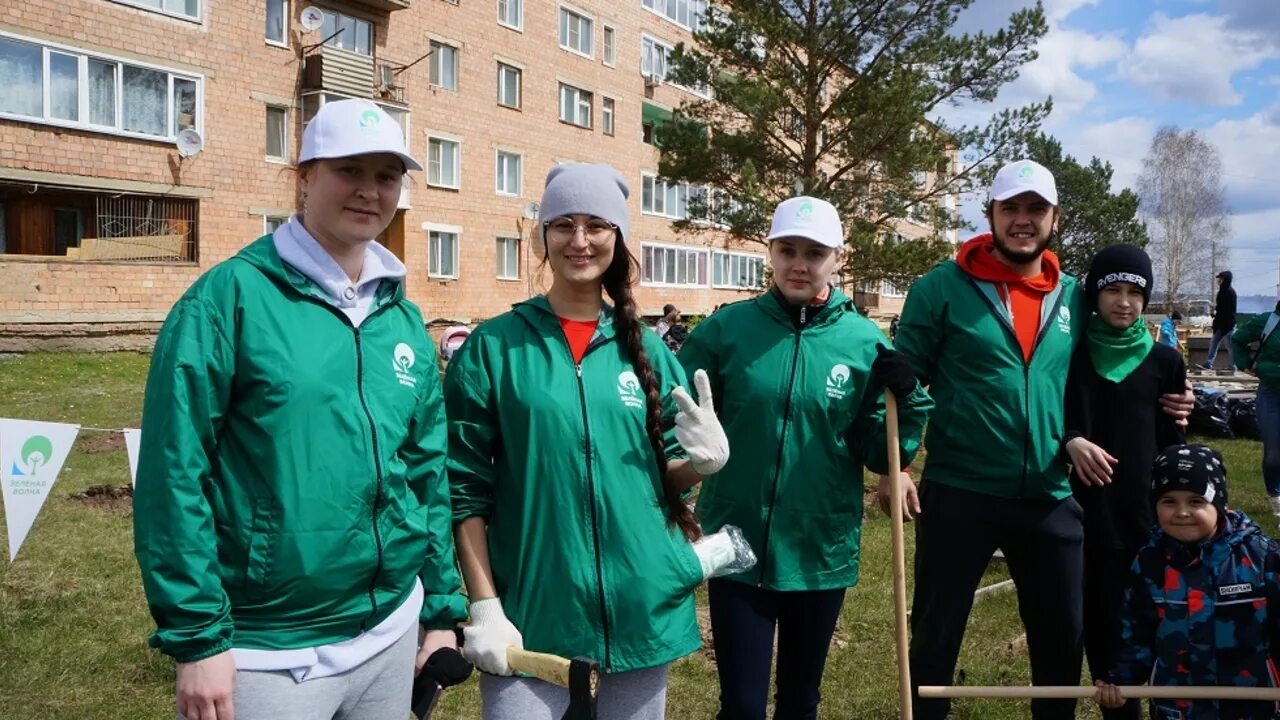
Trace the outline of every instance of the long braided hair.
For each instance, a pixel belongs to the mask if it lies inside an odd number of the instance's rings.
[[[662,404],[658,389],[659,383],[643,345],[643,331],[631,290],[636,279],[637,262],[623,243],[622,235],[618,234],[612,262],[602,276],[603,289],[613,301],[615,310],[613,322],[616,334],[622,341],[630,361],[637,375],[646,398],[646,429],[654,454],[662,484],[663,495],[662,502],[669,523],[676,524],[690,542],[702,535],[695,515],[681,497],[682,493],[669,476],[662,430]]]

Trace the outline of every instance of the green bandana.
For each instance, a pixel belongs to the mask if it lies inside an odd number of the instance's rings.
[[[1102,377],[1114,383],[1120,383],[1144,360],[1154,343],[1143,318],[1139,317],[1132,325],[1123,330],[1116,329],[1105,322],[1096,312],[1091,316],[1086,335],[1090,357],[1095,371]]]

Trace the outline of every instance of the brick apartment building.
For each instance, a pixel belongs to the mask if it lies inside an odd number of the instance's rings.
[[[643,264],[639,303],[650,316],[670,301],[689,313],[707,313],[717,304],[747,297],[759,289],[765,258],[762,246],[737,244],[712,228],[695,236],[677,235],[669,226],[702,188],[665,185],[657,176],[655,133],[674,108],[697,91],[663,82],[666,53],[691,36],[707,0],[65,0],[15,0],[0,7],[0,349],[82,340],[82,345],[145,345],[175,299],[204,271],[287,218],[298,202],[292,166],[305,122],[327,99],[371,97],[402,123],[412,153],[428,167],[408,179],[396,219],[381,240],[406,262],[408,293],[434,324],[480,321],[545,288],[549,278],[538,266],[531,215],[548,168],[561,161],[607,161],[621,170],[631,186],[632,234],[627,243]],[[892,312],[901,299],[863,291],[859,301]],[[199,134],[202,149],[190,156],[178,150],[193,140],[188,128]],[[904,220],[902,235],[926,234],[929,229]]]

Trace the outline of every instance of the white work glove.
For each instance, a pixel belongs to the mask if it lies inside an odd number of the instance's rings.
[[[509,676],[513,674],[507,663],[507,650],[510,645],[523,650],[523,636],[506,616],[498,598],[489,598],[472,602],[469,607],[470,621],[463,629],[464,638],[463,655],[479,669],[489,674]]]
[[[675,432],[677,439],[688,455],[689,461],[696,472],[704,477],[712,475],[722,469],[729,459],[729,446],[727,438],[714,410],[711,385],[706,372],[700,369],[695,372],[694,381],[699,397],[699,402],[695,403],[683,387],[676,387],[671,393],[679,408],[675,421]]]
[[[730,525],[725,525],[718,532],[705,535],[691,544],[700,562],[705,580],[715,577],[743,572],[756,565],[756,557],[740,528]]]

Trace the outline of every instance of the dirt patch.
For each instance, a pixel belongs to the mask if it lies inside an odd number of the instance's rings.
[[[72,494],[71,499],[79,501],[110,513],[127,515],[132,513],[132,507],[133,489],[131,485],[95,485],[87,488],[83,492]]]
[[[123,433],[117,432],[89,432],[80,436],[77,443],[77,447],[81,452],[93,454],[122,450],[126,449]]]

